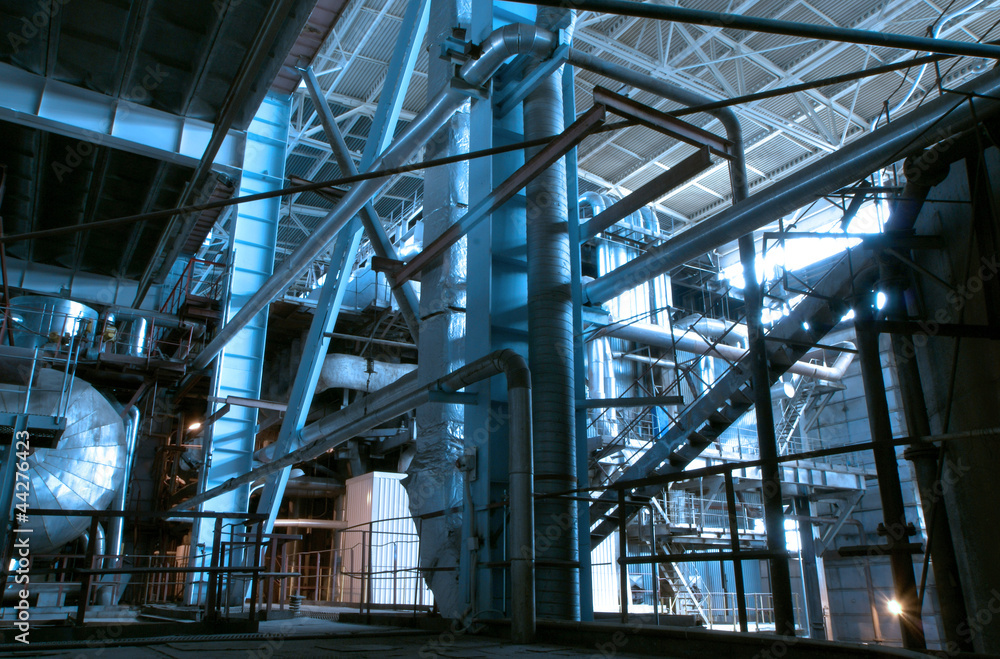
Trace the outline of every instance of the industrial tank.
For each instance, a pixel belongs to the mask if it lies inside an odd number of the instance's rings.
[[[29,523],[25,526],[33,529],[31,543],[33,556],[56,553],[87,530],[90,521],[88,517],[40,517],[31,515],[31,510],[43,509],[80,510],[106,510],[124,481],[127,455],[125,428],[121,416],[104,396],[85,381],[51,369],[42,369],[34,375],[27,411],[31,415],[58,416],[64,381],[69,395],[63,402],[65,409],[65,429],[54,448],[37,448],[33,445],[28,459],[30,483],[28,503]],[[2,389],[0,393],[0,412],[23,413],[26,396],[25,392]]]

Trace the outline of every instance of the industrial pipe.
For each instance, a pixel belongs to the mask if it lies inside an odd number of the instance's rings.
[[[537,489],[542,496],[576,488],[577,483],[574,339],[570,241],[569,236],[566,160],[562,157],[529,181],[525,189],[527,270],[527,306],[529,361],[535,385],[533,392],[533,427],[537,434],[534,449],[534,467],[538,482]],[[579,619],[579,574],[577,501],[560,497],[544,497],[535,502],[537,533],[542,536],[553,528],[563,528],[561,542],[548,542],[538,548],[539,567],[536,571],[536,605],[540,617],[572,620]],[[532,140],[562,133],[564,129],[562,71],[561,67],[539,80],[523,102],[524,139]],[[542,8],[538,10],[537,23],[544,30],[568,19],[570,27],[565,31],[571,34],[575,14],[567,10]],[[528,159],[540,150],[536,147],[525,154]]]
[[[315,260],[337,234],[386,184],[381,180],[369,180],[357,184],[341,199],[336,212],[312,232],[311,237],[283,261],[267,281],[244,304],[193,362],[193,369],[205,369],[234,336],[273,300],[281,296],[298,275]],[[471,88],[481,87],[509,57],[523,54],[538,58],[548,56],[556,44],[554,34],[536,27],[523,24],[510,24],[495,30],[480,45],[482,53],[478,59],[469,60],[459,68],[458,77]],[[469,97],[464,90],[452,87],[431,101],[382,155],[371,164],[368,171],[394,168],[405,164]]]
[[[594,305],[609,300],[660,274],[742,236],[806,205],[822,196],[855,182],[858,178],[943,140],[948,140],[1000,110],[1000,70],[994,69],[952,91],[954,97],[942,96],[806,167],[763,192],[722,211],[671,239],[624,266],[584,286],[584,298]]]
[[[139,409],[133,406],[128,413],[128,422],[126,426],[126,454],[124,468],[125,472],[123,481],[120,487],[116,492],[112,503],[111,510],[121,512],[125,510],[126,500],[136,448],[140,419]],[[118,516],[110,519],[107,537],[107,552],[117,564],[119,561],[118,557],[122,554],[124,517]]]
[[[748,352],[740,348],[719,343],[711,344],[693,332],[688,332],[675,328],[671,330],[657,325],[636,322],[628,324],[608,325],[597,334],[603,334],[645,345],[684,351],[722,359],[734,363],[744,359]],[[827,366],[798,361],[788,368],[788,372],[806,377],[829,381],[837,381],[842,379],[855,354],[845,351],[838,356],[833,365]],[[854,350],[854,345],[849,342],[842,342],[835,346]]]
[[[343,354],[329,354],[324,359],[316,387],[316,394],[331,388],[342,388],[365,392],[378,391],[418,368],[415,364],[402,364],[371,360],[359,356]]]
[[[407,375],[389,387],[363,397],[346,407],[305,427],[301,432],[302,447],[284,456],[226,482],[175,506],[174,511],[190,509],[219,495],[261,478],[275,474],[289,466],[316,458],[359,434],[430,401],[432,392],[456,392],[470,385],[502,373],[506,376],[509,412],[508,431],[510,512],[511,601],[512,635],[517,642],[528,642],[534,637],[535,623],[534,590],[534,532],[531,403],[531,377],[525,360],[515,351],[507,349],[492,353],[427,384],[418,384],[416,371]]]
[[[996,59],[1000,58],[1000,48],[994,45],[932,38],[782,20],[624,0],[572,0],[571,5],[578,10],[587,10],[607,14],[614,14],[722,28],[793,36],[824,41],[835,41],[884,47]],[[512,0],[513,2],[543,6],[561,7],[567,4],[565,0]]]

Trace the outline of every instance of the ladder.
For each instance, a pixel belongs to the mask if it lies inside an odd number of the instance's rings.
[[[798,426],[803,414],[813,400],[817,386],[817,381],[813,378],[803,378],[797,385],[793,396],[784,408],[784,412],[782,418],[776,426],[775,434],[779,450],[779,455],[787,454],[795,431]]]

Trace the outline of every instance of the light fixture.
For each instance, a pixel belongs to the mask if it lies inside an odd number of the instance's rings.
[[[889,612],[893,615],[898,616],[902,615],[903,611],[902,606],[897,600],[893,599],[887,602],[887,608]]]
[[[193,432],[198,430],[202,427],[201,423],[196,421],[197,422],[194,422],[188,426],[188,431]]]

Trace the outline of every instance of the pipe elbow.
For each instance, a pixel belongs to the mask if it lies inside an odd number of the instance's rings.
[[[481,44],[482,53],[479,58],[465,63],[459,71],[459,76],[467,83],[474,86],[480,86],[488,80],[505,60],[516,55],[526,54],[541,59],[550,55],[557,43],[556,36],[551,32],[535,26],[518,23],[506,25],[493,31]]]
[[[530,370],[524,357],[517,352],[511,349],[504,349],[497,352],[495,358],[498,365],[504,373],[507,381],[507,386],[508,390],[518,388],[531,389],[531,381]]]
[[[855,352],[844,352],[840,354],[835,361],[832,368],[837,376],[837,380],[842,379],[854,358]],[[848,341],[837,343],[835,347],[848,349],[853,351],[857,349],[856,345],[852,342]]]

